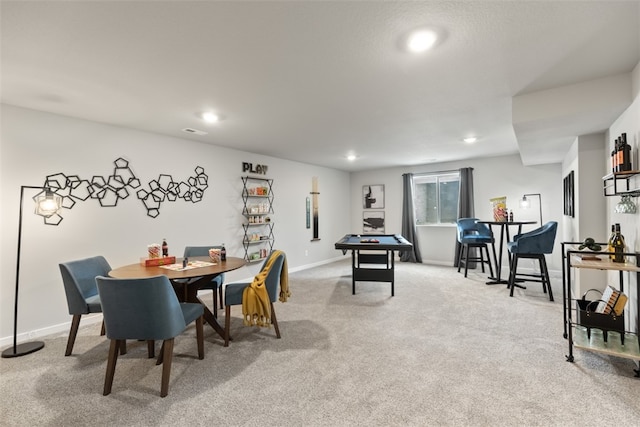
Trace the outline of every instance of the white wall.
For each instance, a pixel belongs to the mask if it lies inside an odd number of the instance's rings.
[[[604,166],[602,159],[608,156],[604,146],[606,141],[605,134],[596,134],[579,136],[574,142],[563,163],[563,177],[574,171],[575,209],[575,217],[563,216],[563,222],[565,226],[562,241],[583,241],[588,237],[592,237],[598,242],[607,242],[609,236],[606,224],[606,205],[603,193],[603,186],[602,177],[608,173]],[[589,289],[602,289],[606,273],[599,271],[592,271],[581,270],[572,272],[572,288],[576,296],[580,296]]]
[[[640,164],[638,160],[638,154],[640,150],[640,62],[635,68],[632,74],[634,100],[630,107],[612,124],[607,133],[607,152],[613,150],[614,140],[623,132],[627,132],[627,140],[632,149],[633,165],[633,170],[640,170]],[[615,205],[621,200],[620,196],[606,197],[607,211],[607,224],[619,223],[627,245],[627,251],[640,252],[640,214],[621,214],[615,213]],[[626,320],[631,330],[636,330],[639,312],[637,303],[638,287],[635,274],[625,274],[625,280],[630,281],[630,285],[625,287],[625,291],[629,296],[630,313]],[[640,177],[635,177],[630,182],[632,188],[640,189]],[[618,284],[617,273],[609,273],[609,283]],[[608,165],[608,157],[602,161]],[[638,197],[633,200],[638,204]]]
[[[20,185],[43,185],[47,175],[61,173],[90,179],[94,175],[106,176],[113,172],[113,162],[120,157],[124,157],[145,188],[161,174],[171,174],[175,181],[187,179],[198,165],[203,167],[209,179],[209,187],[200,203],[179,201],[162,203],[157,219],[148,217],[141,201],[133,194],[115,207],[101,207],[97,200],[78,201],[73,208],[63,210],[64,221],[58,226],[45,226],[41,217],[32,214],[31,191],[25,194],[21,259],[18,332],[39,335],[66,328],[70,320],[57,263],[100,254],[114,267],[137,262],[145,253],[147,244],[167,239],[171,253],[180,256],[185,245],[226,244],[229,256],[243,256],[241,217],[242,161],[269,165],[267,178],[274,179],[274,220],[275,248],[286,251],[291,271],[343,256],[333,248],[337,238],[351,231],[350,216],[344,212],[351,197],[348,173],[340,171],[148,133],[9,106],[2,105],[0,192],[2,223],[1,230],[0,338],[8,345],[12,332]],[[311,242],[312,230],[306,229],[305,202],[311,190],[313,176],[318,176],[320,196],[320,241]],[[260,263],[227,274],[227,282],[253,277]]]
[[[385,233],[401,233],[402,199],[402,174],[452,170],[467,167],[473,167],[476,218],[492,219],[492,208],[489,200],[494,197],[507,196],[507,208],[513,209],[515,220],[539,220],[538,198],[532,198],[531,209],[520,208],[519,201],[525,193],[541,193],[543,222],[558,221],[559,225],[558,236],[562,236],[562,187],[561,164],[556,164],[533,166],[523,166],[518,155],[507,156],[475,159],[464,161],[393,168],[371,171],[352,173],[351,182],[351,191],[355,196],[351,202],[351,225],[353,230],[362,230],[362,218],[363,212],[361,196],[363,185],[378,184],[385,184]],[[424,263],[453,265],[455,242],[455,226],[419,226],[420,248]],[[561,271],[559,240],[557,237],[553,256],[548,257],[549,270]],[[505,250],[503,265],[503,278],[508,272]],[[527,231],[540,225],[524,226],[523,231]]]

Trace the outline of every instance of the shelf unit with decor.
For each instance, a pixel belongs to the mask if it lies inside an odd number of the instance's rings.
[[[632,178],[636,177],[640,178],[640,171],[625,171],[623,172],[617,172],[609,174],[603,177],[603,192],[604,196],[629,195],[635,197],[640,196],[640,188],[637,180]]]
[[[610,253],[605,251],[583,251],[575,249],[583,242],[562,242],[563,270],[563,300],[564,322],[564,338],[568,339],[569,347],[569,353],[566,357],[567,362],[574,362],[573,348],[634,360],[636,363],[635,376],[640,378],[640,319],[636,320],[635,331],[629,331],[625,324],[625,316],[632,322],[627,310],[632,299],[627,300],[624,310],[621,315],[597,313],[594,308],[599,299],[593,301],[587,300],[587,293],[580,298],[572,297],[571,286],[571,275],[572,269],[583,269],[617,271],[619,275],[617,290],[624,292],[625,282],[624,277],[625,273],[636,275],[635,287],[636,307],[640,305],[639,287],[640,275],[640,253],[632,252],[626,252],[622,254],[627,261],[623,263],[613,262],[609,257]],[[608,243],[599,243],[602,247],[606,247]],[[627,284],[631,286],[631,279]]]
[[[243,184],[242,193],[243,207],[242,212],[244,219],[242,226],[243,228],[243,239],[244,257],[247,262],[257,262],[265,259],[268,254],[272,249],[275,241],[273,232],[274,224],[270,216],[274,213],[273,206],[274,197],[273,188],[273,179],[246,176],[242,177]]]

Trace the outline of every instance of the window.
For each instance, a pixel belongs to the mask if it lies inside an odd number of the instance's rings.
[[[417,175],[414,179],[414,205],[417,225],[434,224],[452,224],[456,223],[458,214],[458,206],[460,179],[459,172],[451,172],[447,173],[437,173],[425,175]]]

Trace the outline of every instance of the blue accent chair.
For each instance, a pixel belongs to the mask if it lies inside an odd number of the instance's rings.
[[[507,246],[509,253],[512,258],[509,280],[510,295],[512,298],[515,287],[526,288],[517,283],[523,281],[540,282],[542,285],[544,294],[548,292],[550,301],[554,301],[545,255],[553,252],[554,245],[557,229],[557,222],[551,221],[541,227],[526,233],[515,235],[512,242],[509,242]],[[540,268],[540,274],[531,274],[517,273],[518,260],[523,259],[534,259],[538,260]]]
[[[460,252],[458,256],[458,271],[459,273],[463,262],[465,267],[464,276],[467,277],[468,268],[470,263],[475,262],[479,262],[482,268],[482,272],[485,273],[485,262],[489,267],[491,276],[493,276],[493,269],[488,249],[489,244],[494,244],[494,239],[493,234],[487,225],[479,223],[477,218],[460,218],[457,222],[457,239],[460,244]],[[474,254],[473,248],[478,248],[478,255]]]
[[[277,339],[281,338],[273,303],[277,301],[279,295],[278,288],[280,281],[280,277],[285,257],[283,251],[274,262],[269,273],[266,278],[265,282],[271,305],[271,321],[274,326]],[[227,347],[229,343],[230,331],[230,309],[232,305],[242,305],[243,293],[244,289],[252,284],[250,283],[230,283],[225,286],[225,341],[224,346]],[[271,252],[261,267],[261,271],[263,271],[272,255]]]
[[[80,323],[82,314],[98,313],[102,312],[101,302],[96,285],[95,278],[98,276],[106,276],[112,269],[104,257],[100,256],[93,257],[59,264],[65,291],[69,313],[73,316],[65,353],[65,357],[71,355]],[[104,335],[104,322],[102,328],[101,335]]]
[[[224,274],[221,274],[212,279],[211,283],[200,288],[201,289],[211,289],[213,292],[213,309],[214,317],[217,317],[217,312],[218,300],[222,310],[223,306],[223,291],[222,287],[224,280]],[[213,246],[189,246],[185,247],[184,254],[183,256],[188,258],[198,256],[209,256],[209,249],[215,248],[221,250],[222,246],[211,245]],[[196,278],[191,280],[197,280]]]
[[[162,275],[153,277],[137,279],[118,279],[99,276],[95,279],[102,304],[107,337],[111,340],[106,371],[103,395],[107,395],[111,392],[119,348],[127,339],[152,341],[163,340],[162,348],[156,364],[163,364],[160,397],[165,397],[168,393],[170,373],[173,353],[174,338],[185,331],[188,325],[195,320],[199,360],[204,358],[203,322],[204,307],[198,303],[180,303],[168,278]]]

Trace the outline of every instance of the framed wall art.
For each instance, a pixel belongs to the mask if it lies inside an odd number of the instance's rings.
[[[564,215],[567,216],[574,217],[575,213],[574,206],[574,171],[572,171],[563,179],[564,199]]]
[[[363,211],[363,234],[384,234],[385,226],[385,215],[384,211]]]
[[[384,209],[384,185],[363,185],[363,209]]]

